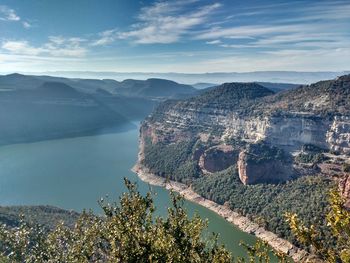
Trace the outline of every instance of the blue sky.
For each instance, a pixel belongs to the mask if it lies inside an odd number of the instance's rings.
[[[0,0],[0,72],[79,71],[158,72],[235,72],[277,70],[314,71],[338,71],[350,69],[350,0],[331,1],[281,1],[219,0],[215,1],[203,0],[144,1],[122,0],[47,0]]]

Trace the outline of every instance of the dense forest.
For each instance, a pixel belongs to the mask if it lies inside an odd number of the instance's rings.
[[[293,236],[285,220],[285,212],[293,212],[299,215],[300,219],[307,224],[316,223],[319,225],[319,230],[325,237],[330,235],[326,228],[325,215],[328,210],[327,203],[327,194],[334,184],[330,179],[319,176],[306,176],[283,183],[275,184],[267,184],[243,185],[239,178],[236,164],[223,171],[214,173],[206,176],[201,173],[197,163],[193,158],[193,154],[199,146],[194,139],[190,141],[184,141],[167,145],[161,143],[153,144],[149,141],[146,142],[144,164],[154,173],[160,176],[166,176],[170,179],[185,183],[192,186],[195,191],[204,197],[220,204],[225,204],[229,205],[231,209],[247,216],[267,229],[278,234],[278,235],[291,241],[295,244],[300,245]],[[252,153],[263,152],[258,159],[253,159],[250,161],[257,162],[265,161],[271,158],[283,159],[287,158],[280,149],[270,147],[268,152],[263,145],[248,146]],[[329,239],[329,245],[332,245],[333,240]]]

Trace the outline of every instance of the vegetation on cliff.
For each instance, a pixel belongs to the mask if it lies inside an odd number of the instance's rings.
[[[262,142],[257,143],[253,144],[248,144],[245,151],[247,157],[246,161],[250,163],[259,164],[271,161],[275,161],[276,160],[286,162],[286,161],[290,161],[289,158],[283,150],[277,147],[271,146],[268,145]]]
[[[298,214],[303,221],[308,224],[317,222],[319,226],[319,231],[325,236],[329,237],[330,234],[326,227],[325,215],[328,210],[327,194],[333,183],[328,179],[316,176],[310,176],[302,177],[282,184],[268,184],[244,185],[240,182],[237,170],[234,166],[224,171],[203,177],[193,182],[192,186],[195,191],[204,197],[220,204],[226,203],[231,209],[251,218],[265,228],[291,241],[295,244],[300,245],[294,237],[291,232],[288,225],[285,221],[284,214],[287,212],[292,212]],[[332,241],[328,239],[330,245]]]
[[[149,140],[145,140],[145,151],[144,153],[145,157],[143,161],[144,165],[148,167],[151,172],[163,177],[166,176],[170,179],[185,183],[190,183],[193,179],[198,177],[200,173],[199,172],[198,165],[191,158],[196,140],[185,141],[168,145],[158,143],[152,144]]]
[[[195,151],[199,149],[199,142],[194,140],[168,144],[158,143],[152,144],[149,139],[145,141],[145,153],[144,165],[157,175],[188,184],[192,185],[194,191],[206,198],[220,204],[227,204],[231,209],[251,218],[262,226],[278,235],[291,241],[295,244],[301,245],[293,236],[288,225],[285,221],[284,214],[287,212],[297,213],[304,222],[308,224],[316,222],[320,225],[319,231],[325,236],[329,236],[324,218],[327,211],[327,192],[333,185],[332,180],[319,176],[308,176],[289,181],[285,183],[271,184],[260,183],[255,185],[243,185],[239,177],[237,167],[234,165],[223,171],[203,176],[198,166],[194,159]],[[273,160],[290,161],[290,158],[285,154],[283,150],[260,143],[260,144],[246,146],[253,162],[258,163]],[[330,246],[333,241],[329,241]]]
[[[270,97],[266,98],[264,105],[265,112],[275,112],[279,111],[288,112],[307,112],[322,116],[346,115],[350,113],[350,91],[349,87],[350,83],[350,75],[345,75],[333,80],[321,81],[313,84],[282,92]]]
[[[214,88],[209,88],[209,90],[198,96],[189,99],[189,102],[204,106],[207,104],[216,104],[222,107],[230,107],[230,108],[244,104],[252,100],[267,96],[274,94],[274,92],[258,84],[254,83],[225,83],[221,85]]]

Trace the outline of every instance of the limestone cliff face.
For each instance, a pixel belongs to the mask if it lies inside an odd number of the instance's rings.
[[[246,184],[267,181],[273,181],[273,176],[279,180],[288,180],[292,175],[288,172],[289,166],[277,160],[255,165],[244,163],[244,151],[238,159],[238,153],[244,149],[244,145],[257,143],[262,141],[271,146],[282,149],[289,155],[302,150],[302,146],[308,144],[343,155],[350,155],[350,75],[333,80],[321,82],[275,95],[265,88],[253,83],[243,84],[225,84],[191,99],[165,102],[148,118],[144,121],[141,127],[141,139],[149,138],[154,143],[161,143],[169,144],[196,138],[207,144],[207,148],[201,149],[194,153],[193,160],[197,161],[203,172],[216,172],[224,169],[238,161],[239,168],[242,182]],[[239,151],[233,151],[225,152],[219,149],[229,144],[233,145],[238,143]]]
[[[237,164],[239,176],[242,183],[246,185],[261,183],[276,183],[286,181],[291,179],[293,174],[292,172],[293,170],[292,166],[280,160],[272,160],[261,163],[255,163],[249,162],[247,157],[248,153],[246,151],[242,151],[239,155]]]
[[[327,129],[326,140],[332,151],[341,152],[350,155],[350,117],[348,116],[336,116],[333,120],[333,121],[328,130]]]
[[[171,142],[184,139],[189,136],[196,136],[199,128],[202,133],[211,133],[213,128],[217,129],[220,133],[220,139],[222,140],[234,138],[251,143],[263,140],[274,146],[280,147],[288,151],[296,151],[300,150],[302,145],[308,144],[312,144],[322,148],[327,149],[346,154],[350,154],[350,117],[344,116],[335,116],[330,119],[303,113],[285,114],[287,115],[277,117],[273,116],[257,117],[248,118],[234,113],[222,110],[219,111],[206,109],[206,112],[200,111],[200,112],[190,108],[179,111],[172,110],[163,114],[165,124],[157,122],[153,123],[151,127],[156,131],[151,137],[156,141],[167,141]]]

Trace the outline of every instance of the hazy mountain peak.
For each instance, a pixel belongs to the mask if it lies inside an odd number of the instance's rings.
[[[37,92],[40,92],[41,95],[60,96],[58,97],[67,96],[79,96],[82,94],[70,86],[62,82],[48,81],[49,82],[45,82],[36,89]]]
[[[267,88],[260,85],[256,83],[224,83],[224,84],[211,88],[202,94],[198,97],[194,98],[193,100],[204,102],[229,103],[238,102],[244,100],[249,100],[274,94],[274,92]]]

